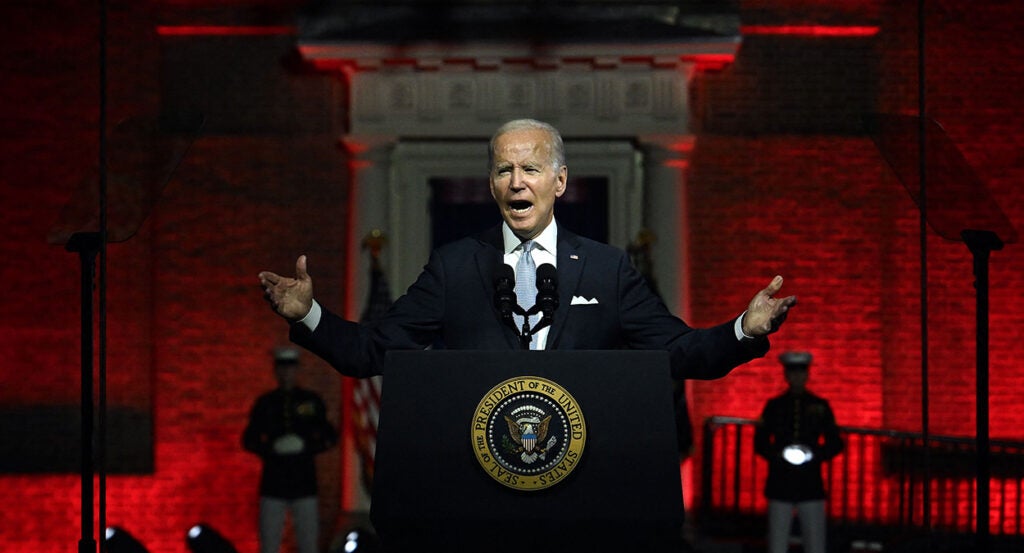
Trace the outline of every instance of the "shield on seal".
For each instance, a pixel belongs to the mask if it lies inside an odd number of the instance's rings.
[[[532,425],[528,425],[526,426],[531,429],[524,432],[521,437],[521,442],[524,449],[526,453],[531,453],[536,445],[537,438],[536,434],[532,430]]]

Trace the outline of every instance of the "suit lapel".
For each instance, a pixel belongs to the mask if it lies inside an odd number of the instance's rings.
[[[504,246],[500,225],[487,230],[477,236],[480,246],[475,253],[475,257],[479,275],[482,281],[483,289],[492,293],[483,299],[490,307],[491,314],[497,319],[510,348],[516,349],[520,347],[518,338],[515,331],[502,322],[500,314],[493,300],[493,292],[495,288],[496,269],[503,263],[503,252]]]
[[[548,337],[546,349],[557,349],[561,332],[564,326],[569,310],[573,293],[578,287],[586,260],[581,250],[579,237],[559,225],[558,232],[558,256],[557,265],[559,302]]]

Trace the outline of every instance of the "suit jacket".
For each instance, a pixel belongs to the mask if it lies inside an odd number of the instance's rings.
[[[522,348],[515,330],[503,323],[494,301],[496,276],[504,258],[501,226],[496,226],[474,237],[462,239],[436,249],[416,281],[379,321],[371,325],[350,322],[325,309],[318,327],[311,333],[303,324],[292,325],[291,340],[319,355],[344,375],[362,377],[381,374],[387,351],[395,349],[423,349],[440,345],[446,349],[509,350]],[[693,329],[669,311],[660,298],[653,293],[624,251],[571,233],[560,226],[558,230],[557,270],[559,303],[547,339],[546,349],[661,349],[669,351],[674,378],[712,379],[724,376],[734,367],[767,353],[768,338],[737,341],[731,321],[706,329]],[[596,303],[572,305],[573,296],[596,300]]]

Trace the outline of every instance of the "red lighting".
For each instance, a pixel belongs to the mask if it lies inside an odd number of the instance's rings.
[[[178,26],[157,26],[157,33],[161,36],[278,36],[295,35],[296,29],[292,26],[225,26],[203,25],[182,25]]]
[[[688,153],[693,151],[695,146],[695,139],[691,137],[679,140],[672,143],[667,146],[667,149],[671,151],[683,153]]]
[[[369,150],[369,146],[363,143],[348,139],[344,139],[339,142],[340,146],[350,155],[357,156],[366,152]]]
[[[879,31],[879,26],[838,26],[816,25],[748,25],[741,27],[741,34],[746,35],[781,35],[815,37],[868,37],[877,35]]]
[[[356,73],[360,69],[355,61],[349,60],[315,59],[311,60],[307,58],[306,61],[315,69],[319,71],[337,71],[346,74]]]
[[[716,71],[721,70],[735,61],[735,54],[695,54],[697,55],[682,56],[681,59],[685,62],[689,62],[694,63],[697,71]]]

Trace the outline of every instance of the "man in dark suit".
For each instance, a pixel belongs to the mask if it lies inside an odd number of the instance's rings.
[[[508,122],[499,128],[490,141],[490,189],[504,222],[479,235],[454,242],[434,251],[419,278],[379,322],[371,326],[348,321],[320,306],[313,298],[313,288],[305,255],[297,259],[294,279],[265,271],[258,275],[266,297],[276,312],[291,323],[290,339],[317,354],[346,376],[363,377],[381,373],[386,352],[395,349],[423,349],[439,344],[448,349],[507,350],[523,348],[525,342],[530,349],[667,349],[675,378],[720,378],[738,365],[765,354],[769,348],[767,335],[777,330],[789,308],[797,302],[795,296],[775,298],[783,283],[780,275],[753,297],[744,313],[734,320],[706,329],[692,328],[672,314],[649,288],[624,251],[576,235],[555,222],[554,203],[565,192],[568,177],[563,142],[557,130],[545,123],[528,119]],[[495,298],[495,287],[507,265],[517,268],[516,281],[530,279],[544,263],[555,266],[558,300],[549,326],[538,328],[536,322],[525,323],[518,314],[510,325]],[[532,305],[536,287],[528,293],[517,291],[519,303]]]

